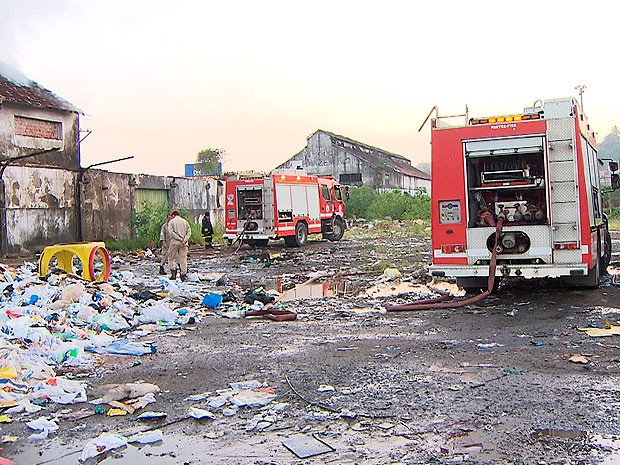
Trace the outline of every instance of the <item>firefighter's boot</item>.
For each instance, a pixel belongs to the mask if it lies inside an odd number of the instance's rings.
[[[172,270],[171,273],[170,279],[172,280],[176,280],[177,276],[177,270]]]
[[[185,274],[181,274],[180,277],[181,281],[183,282],[187,281],[187,275]]]
[[[161,264],[159,267],[159,274],[161,275],[165,275],[166,273],[166,272],[163,266]]]

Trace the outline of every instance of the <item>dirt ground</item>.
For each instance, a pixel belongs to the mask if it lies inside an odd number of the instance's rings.
[[[216,246],[214,250],[191,249],[190,274],[224,274],[219,284],[190,283],[201,291],[232,292],[240,303],[245,293],[260,286],[281,291],[286,296],[276,306],[298,312],[296,321],[275,322],[262,317],[224,318],[219,311],[203,310],[197,322],[165,331],[152,331],[138,340],[154,341],[158,351],[145,356],[103,355],[93,370],[61,369],[64,375],[87,382],[89,400],[102,394],[105,384],[143,382],[159,385],[155,403],[144,408],[168,414],[163,420],[139,421],[136,414],[116,417],[94,414],[90,403],[47,407],[47,414],[59,419],[60,430],[45,441],[29,441],[22,421],[2,425],[2,434],[19,436],[16,442],[3,444],[1,455],[21,464],[76,464],[85,443],[105,431],[125,435],[158,428],[163,432],[163,442],[138,447],[131,445],[103,458],[100,463],[165,464],[454,464],[620,464],[620,336],[592,337],[577,328],[618,323],[620,289],[608,282],[595,290],[567,288],[552,280],[503,283],[499,291],[478,304],[460,309],[386,313],[384,304],[409,302],[420,297],[430,256],[429,238],[388,237],[367,239],[354,229],[339,244],[315,239],[302,249],[286,248],[279,240],[264,248]],[[208,400],[231,383],[257,380],[277,396],[267,407],[209,408]],[[114,274],[127,269],[138,275],[151,275],[156,286],[157,258],[115,253]],[[192,406],[212,411],[215,418],[199,421],[186,416]],[[381,273],[386,265],[399,269],[403,279],[388,282]],[[201,306],[195,299],[185,305]]]

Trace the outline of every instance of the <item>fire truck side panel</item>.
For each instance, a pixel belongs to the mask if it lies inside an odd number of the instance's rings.
[[[283,237],[294,233],[297,221],[301,220],[307,223],[309,233],[313,233],[320,232],[321,228],[319,216],[319,197],[317,184],[286,184],[282,182],[276,182],[276,202],[277,218],[276,229],[279,237]]]
[[[431,211],[432,245],[434,263],[467,264],[467,259],[464,250],[445,257],[441,246],[452,246],[466,243],[465,233],[466,217],[465,184],[464,166],[461,137],[456,131],[450,132],[438,130],[433,130],[431,136],[431,142],[433,153],[442,153],[442,157],[433,157],[431,161],[431,173],[442,173],[431,177],[431,191],[433,195],[433,203]]]

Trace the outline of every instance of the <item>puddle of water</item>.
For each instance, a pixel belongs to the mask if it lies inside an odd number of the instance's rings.
[[[26,448],[14,455],[8,454],[6,448],[2,456],[9,457],[17,464],[48,465],[93,465],[97,464],[110,465],[122,463],[130,463],[134,465],[168,465],[174,463],[192,463],[211,464],[232,463],[223,459],[236,459],[234,463],[250,463],[253,459],[270,456],[269,451],[266,447],[256,443],[255,439],[248,438],[243,444],[236,444],[229,445],[220,443],[217,439],[209,439],[205,436],[191,436],[175,433],[164,433],[164,440],[159,443],[148,445],[131,445],[91,459],[84,462],[79,461],[84,444],[73,444],[69,445],[51,440],[41,443],[26,443]],[[281,459],[288,456],[289,452],[284,450],[279,450],[277,455]],[[189,443],[193,447],[187,447]]]
[[[547,437],[551,438],[572,439],[586,439],[588,435],[585,431],[566,430],[547,428],[545,429],[538,429],[534,431],[531,435],[534,439],[541,439]]]

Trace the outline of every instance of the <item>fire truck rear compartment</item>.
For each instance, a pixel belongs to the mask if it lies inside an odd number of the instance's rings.
[[[549,244],[548,229],[549,222],[545,181],[545,168],[544,139],[540,136],[470,141],[464,143],[467,177],[468,209],[468,255],[470,264],[479,264],[488,263],[489,252],[492,252],[495,236],[495,226],[499,218],[504,219],[504,230],[499,239],[497,249],[499,263],[504,259],[513,263],[530,264],[540,264],[550,260],[551,250],[547,247],[541,247],[542,244]]]
[[[237,191],[238,205],[237,217],[239,222],[239,227],[246,233],[258,232],[262,228],[263,212],[262,208],[263,198],[263,191],[262,187],[250,186],[239,186]]]

